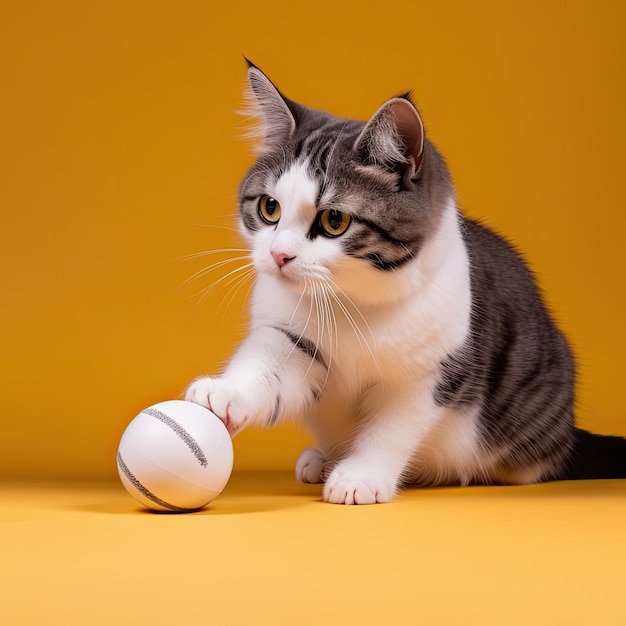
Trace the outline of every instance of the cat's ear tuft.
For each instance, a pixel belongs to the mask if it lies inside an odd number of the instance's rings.
[[[243,56],[243,57],[247,65],[248,70],[249,69],[252,68],[256,68],[256,65],[249,59],[244,55]]]
[[[296,120],[292,110],[293,104],[286,99],[263,72],[250,61],[244,57],[248,65],[248,81],[249,87],[244,94],[245,100],[245,106],[241,113],[252,121],[245,134],[246,138],[254,140],[258,144],[257,151],[262,153],[270,151],[287,141],[292,135],[296,127]]]
[[[367,124],[355,143],[355,151],[365,165],[381,165],[386,168],[402,173],[403,177],[408,180],[415,178],[419,171],[422,160],[424,145],[424,128],[418,112],[408,95],[388,100],[373,116]]]

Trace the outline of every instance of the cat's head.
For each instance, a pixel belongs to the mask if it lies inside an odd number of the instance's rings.
[[[444,207],[450,204],[454,191],[444,162],[425,135],[419,114],[408,96],[392,98],[380,107],[368,122],[344,119],[296,103],[283,96],[268,78],[251,63],[248,72],[253,113],[260,123],[256,130],[260,140],[257,159],[242,181],[239,196],[240,229],[252,248],[252,259],[257,272],[273,276],[298,293],[312,293],[320,282],[362,304],[377,304],[396,299],[413,284],[406,278],[420,258],[420,253],[440,224]]]

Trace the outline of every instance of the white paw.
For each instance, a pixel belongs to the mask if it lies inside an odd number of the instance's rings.
[[[306,448],[301,454],[296,464],[296,478],[301,482],[315,484],[324,482],[323,472],[325,463],[325,457],[319,450],[312,448]]]
[[[395,481],[387,479],[383,476],[373,476],[371,472],[364,472],[346,471],[340,464],[331,473],[326,482],[323,493],[323,500],[330,503],[341,504],[365,504],[386,503],[392,500],[396,491]]]
[[[222,378],[205,377],[196,380],[187,389],[185,399],[199,404],[208,408],[224,422],[231,436],[233,436],[238,432],[251,420],[252,414],[246,395],[241,393],[241,386]]]

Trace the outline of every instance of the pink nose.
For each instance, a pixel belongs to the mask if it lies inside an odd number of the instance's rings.
[[[290,256],[284,253],[278,253],[271,250],[271,254],[275,261],[278,267],[282,267],[288,262],[294,259],[294,256]]]

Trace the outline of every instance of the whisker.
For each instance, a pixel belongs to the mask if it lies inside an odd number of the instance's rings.
[[[231,276],[237,273],[248,269],[252,267],[252,263],[248,263],[244,265],[234,269],[215,281],[210,285],[206,287],[192,295],[192,297],[201,296],[196,305],[197,306],[205,299],[209,292],[217,286],[222,283]]]
[[[293,312],[288,324],[288,328],[291,328],[296,314],[303,299],[305,294],[306,288],[306,283],[305,285],[305,290],[303,290]]]
[[[336,319],[334,315],[334,311],[329,298],[329,286],[323,282],[320,282],[321,295],[323,300],[325,315],[327,319],[327,325],[329,338],[328,361],[326,375],[322,385],[322,391],[323,391],[329,379],[333,358],[333,322],[334,320],[335,332],[334,332],[336,342],[337,340]]]
[[[400,246],[407,252],[410,258],[415,258],[415,256],[414,254],[404,243],[400,242]]]
[[[184,261],[193,259],[205,256],[222,253],[237,252],[243,252],[250,253],[250,250],[245,248],[224,248],[222,249],[213,249],[190,254],[180,257],[175,260],[180,261]]]
[[[204,228],[212,228],[230,231],[239,234],[239,230],[235,228],[226,226],[211,224],[206,224],[194,222],[192,225]]]
[[[332,320],[333,324],[335,339],[335,353],[338,354],[339,352],[339,335],[335,310],[330,297],[332,289],[324,282],[324,286],[326,290],[326,296],[328,303],[329,309],[332,316]]]
[[[316,293],[316,303],[318,314],[318,340],[316,343],[316,355],[318,351],[324,354],[324,335],[328,332],[327,317],[327,313],[325,308],[323,288],[320,281],[315,281],[316,285],[315,289]],[[330,361],[327,365],[330,367]]]
[[[367,320],[359,308],[343,289],[338,285],[330,278],[326,279],[332,284],[334,288],[338,290],[341,294],[355,310],[364,323],[367,330],[371,338],[374,339],[374,335],[369,324]]]
[[[361,330],[356,323],[353,317],[346,307],[344,303],[340,300],[336,293],[331,290],[331,295],[339,307],[344,316],[350,325],[362,350],[364,344],[365,338]]]
[[[310,303],[308,316],[304,325],[303,329],[298,338],[289,352],[283,360],[278,369],[282,369],[282,368],[291,356],[295,350],[298,342],[302,339],[308,327],[312,314],[313,306],[313,302],[310,298]],[[305,278],[305,289],[303,293],[296,306],[296,310],[300,304],[309,284],[309,280]],[[295,309],[291,319],[293,320],[295,314]]]
[[[351,327],[362,349],[365,346],[379,375],[381,382],[384,380],[376,358],[373,351],[366,338],[353,316],[337,294],[331,289],[329,292],[339,306]],[[367,321],[361,312],[343,290],[330,279],[326,279],[331,283],[343,294],[357,311],[365,324],[370,336],[373,340],[373,333]]]
[[[329,301],[329,297],[327,292],[328,288],[326,284],[322,281],[319,282],[321,302],[323,306],[323,310],[328,337],[329,353],[332,357],[333,329],[332,329],[330,308]]]
[[[233,302],[235,297],[242,287],[255,273],[254,269],[249,268],[245,273],[232,278],[224,285],[232,285],[221,301],[217,311],[218,313],[223,309],[224,314],[226,313]],[[230,294],[230,298],[226,301]]]
[[[235,257],[217,262],[206,267],[196,272],[191,276],[184,281],[179,285],[178,289],[180,289],[191,282],[219,268],[234,262],[249,260],[249,256],[241,256],[239,257]],[[249,262],[244,265],[248,266],[252,266]]]
[[[244,296],[244,301],[248,301],[250,296],[250,292],[254,286],[256,281],[252,280],[249,285],[247,290]],[[254,279],[255,271],[256,270],[252,270],[251,274]]]
[[[313,279],[310,283],[313,293],[312,304],[315,303],[315,309],[317,321],[316,337],[314,354],[313,355],[304,376],[305,380],[307,378],[315,360],[316,360],[319,350],[319,345],[321,341],[320,332],[320,326],[323,324],[320,320],[320,310],[318,297],[318,293],[316,283]],[[308,326],[308,320],[307,323]]]

